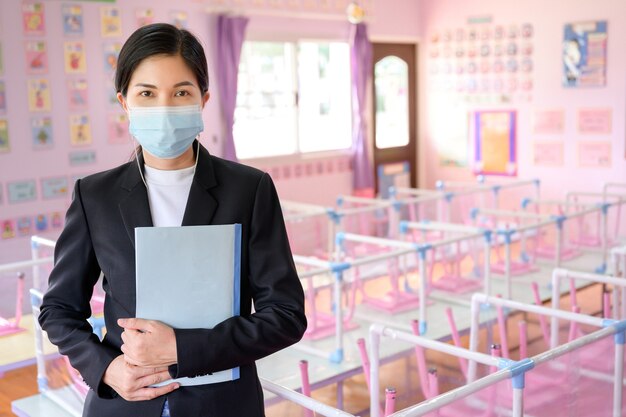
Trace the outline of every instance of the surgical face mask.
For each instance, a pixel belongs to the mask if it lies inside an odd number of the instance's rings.
[[[190,147],[194,140],[204,128],[201,112],[201,107],[197,105],[184,106],[146,107],[135,107],[129,108],[129,132],[147,152],[161,159],[172,159],[181,155]]]

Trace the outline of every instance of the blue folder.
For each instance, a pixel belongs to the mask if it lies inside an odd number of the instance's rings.
[[[237,224],[223,225],[167,227],[139,227],[135,229],[136,283],[136,317],[160,321],[174,328],[184,329],[197,328],[211,328],[229,318],[240,314],[240,281],[241,225]],[[234,380],[239,378],[239,367],[192,378],[180,378],[175,380],[182,385],[199,385]],[[171,380],[158,385],[170,383]]]

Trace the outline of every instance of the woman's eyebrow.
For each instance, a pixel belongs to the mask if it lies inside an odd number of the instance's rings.
[[[188,81],[183,81],[178,83],[173,86],[175,88],[183,86],[192,86],[193,88],[194,84],[192,82]]]
[[[157,89],[157,86],[151,84],[143,83],[138,83],[133,86],[135,87],[146,88]],[[192,82],[188,81],[183,81],[174,85],[173,88],[177,88],[183,86],[195,86]]]
[[[135,87],[150,88],[154,89],[158,88],[154,85],[143,83],[138,83],[133,86]]]

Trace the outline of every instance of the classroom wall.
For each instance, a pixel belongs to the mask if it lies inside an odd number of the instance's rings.
[[[469,167],[445,166],[438,156],[441,143],[458,143],[462,136],[471,150],[473,134],[463,127],[472,111],[488,109],[508,109],[517,111],[517,128],[518,178],[536,177],[542,179],[542,192],[545,197],[562,197],[565,190],[599,191],[604,181],[623,181],[626,177],[625,145],[626,137],[626,56],[622,43],[626,36],[626,2],[619,0],[556,0],[552,1],[530,0],[522,2],[507,0],[422,0],[420,4],[420,19],[421,35],[424,41],[420,57],[420,109],[420,134],[422,149],[420,163],[424,171],[422,186],[432,187],[437,179],[474,180],[474,175]],[[441,56],[443,41],[433,42],[433,36],[451,29],[453,37],[456,30],[498,25],[519,27],[524,24],[532,25],[533,33],[530,39],[517,38],[518,47],[526,43],[532,44],[532,71],[524,76],[519,72],[513,76],[522,81],[527,78],[533,81],[533,89],[522,92],[521,84],[515,92],[499,94],[458,92],[454,74],[452,91],[447,91],[437,82],[446,76],[433,73],[432,67],[442,61]],[[562,82],[562,46],[565,24],[591,20],[608,20],[608,36],[606,85],[602,87],[563,87]],[[609,133],[587,134],[579,132],[577,111],[586,108],[611,109],[612,119]],[[602,167],[583,167],[578,160],[578,144],[588,142],[610,145],[612,151],[607,165]],[[534,111],[560,109],[564,115],[564,127],[561,133],[534,133],[532,126]],[[535,163],[533,153],[535,142],[561,143],[563,151],[563,163],[551,166]],[[485,24],[467,22],[486,19],[491,21]],[[433,58],[436,48],[440,53],[440,57]],[[508,76],[504,71],[505,89]],[[484,77],[493,79],[493,74]]]
[[[172,21],[174,12],[184,12],[187,16],[187,27],[197,35],[205,46],[209,62],[211,99],[204,112],[205,131],[200,140],[214,154],[220,156],[224,129],[219,108],[219,86],[215,84],[214,57],[215,16],[208,13],[207,3],[196,0],[180,0],[175,3],[165,0],[150,0],[118,1],[113,4],[104,2],[41,1],[44,7],[44,31],[38,34],[28,34],[24,29],[22,5],[34,3],[17,0],[1,0],[0,5],[0,55],[3,61],[0,82],[4,84],[6,109],[0,108],[0,124],[4,121],[8,123],[9,146],[0,150],[0,225],[10,227],[0,235],[0,264],[30,257],[29,235],[34,233],[55,239],[62,228],[64,214],[70,201],[73,184],[76,178],[116,166],[129,160],[132,152],[132,144],[124,133],[118,137],[109,132],[122,130],[125,124],[123,120],[116,126],[111,120],[125,115],[113,99],[112,71],[105,69],[105,50],[115,43],[122,43],[138,25],[136,15],[138,10],[152,8],[155,21]],[[348,153],[343,151],[308,155],[242,161],[271,173],[282,198],[332,206],[337,195],[350,193],[352,176]],[[307,18],[272,17],[246,10],[250,20],[247,39],[287,40],[300,38],[346,40],[350,31],[347,21],[314,16]],[[414,39],[417,35],[418,2],[411,0],[373,0],[371,4],[370,33],[372,37]],[[64,68],[64,41],[83,41],[86,52],[86,67],[84,73],[70,74]],[[48,68],[41,74],[30,74],[27,68],[26,41],[46,41]],[[50,93],[50,108],[44,111],[29,111],[28,81],[47,79]],[[83,35],[65,34],[62,19],[62,7],[67,4],[82,6],[84,25]],[[106,37],[101,33],[100,20],[101,7],[118,6],[121,16],[121,35]],[[67,83],[72,80],[86,80],[87,107],[75,111],[69,108]],[[79,144],[71,142],[70,121],[71,116],[88,116],[92,139]],[[41,145],[33,136],[33,120],[51,119],[51,140]],[[271,131],[259,136],[261,140],[271,141]],[[9,183],[12,188],[11,197],[20,201],[9,201]]]

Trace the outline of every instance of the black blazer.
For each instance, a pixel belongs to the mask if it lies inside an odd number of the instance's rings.
[[[234,381],[193,387],[182,387],[168,395],[172,416],[251,417],[264,415],[263,397],[254,361],[297,342],[306,329],[303,291],[293,263],[277,193],[270,177],[261,171],[212,156],[201,146],[199,159],[184,214],[183,225],[242,223],[241,291],[241,316],[228,319],[212,329],[175,330],[179,362],[169,369],[173,377],[195,376],[240,366],[240,378]],[[87,396],[83,415],[89,417],[160,416],[165,397],[149,401],[127,402],[102,381],[105,370],[113,359],[121,354],[121,328],[116,325],[117,318],[135,317],[135,280],[134,227],[153,226],[146,191],[135,160],[114,169],[86,177],[76,183],[72,202],[66,216],[66,225],[57,242],[55,250],[55,265],[49,277],[49,287],[44,297],[39,321],[49,338],[70,361],[91,388]],[[101,271],[104,276],[103,287],[106,294],[104,312],[107,332],[103,342],[96,337],[87,321],[91,314],[89,302]],[[163,302],[167,304],[167,294],[163,294]],[[253,301],[255,313],[250,314]]]

